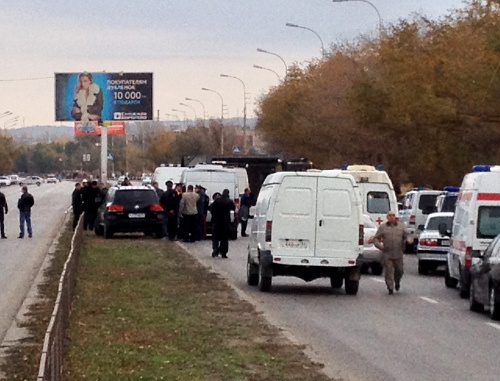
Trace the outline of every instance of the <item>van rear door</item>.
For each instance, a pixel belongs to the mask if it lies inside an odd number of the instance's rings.
[[[352,183],[349,179],[337,178],[329,178],[319,177],[318,182],[317,195],[318,199],[317,206],[317,214],[316,255],[318,257],[337,258],[343,258],[359,251],[359,211],[359,200],[355,200],[355,194]]]
[[[316,196],[317,178],[304,176],[285,176],[279,188],[274,208],[272,226],[272,239],[273,255],[280,256],[291,256],[310,257],[314,256],[316,228],[317,224],[316,211]]]

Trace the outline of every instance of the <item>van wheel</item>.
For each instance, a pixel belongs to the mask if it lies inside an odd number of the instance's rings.
[[[342,287],[343,283],[344,280],[342,276],[336,275],[338,276],[334,276],[330,277],[330,279],[331,287],[335,289],[339,289]]]
[[[247,265],[247,284],[250,286],[257,286],[259,283],[259,267],[255,264],[251,262],[250,256],[248,256]]]
[[[484,305],[476,301],[474,296],[475,292],[474,288],[474,284],[475,283],[471,282],[470,292],[469,299],[469,306],[471,311],[478,312],[483,312],[484,310]]]
[[[346,294],[351,295],[356,295],[358,291],[359,287],[359,280],[351,280],[347,278],[345,280],[345,288]]]
[[[445,282],[445,286],[448,288],[456,288],[457,284],[458,284],[458,280],[451,277],[448,264],[446,266],[445,272],[445,276],[444,278]]]
[[[467,285],[465,283],[464,277],[462,273],[462,269],[460,267],[460,292],[459,294],[461,298],[469,298],[470,292],[470,284],[468,288]]]
[[[272,277],[268,276],[263,276],[264,270],[263,266],[260,262],[259,264],[259,276],[260,278],[258,283],[258,287],[259,291],[264,292],[269,292],[271,288],[272,282]]]
[[[375,275],[380,276],[382,274],[383,270],[383,266],[379,263],[373,263],[371,266],[372,275]]]
[[[491,286],[490,293],[490,305],[489,309],[490,317],[494,320],[500,320],[500,302],[498,299],[497,293],[494,286]]]
[[[418,273],[421,275],[427,275],[428,273],[428,269],[426,264],[421,261],[419,261],[418,264]]]

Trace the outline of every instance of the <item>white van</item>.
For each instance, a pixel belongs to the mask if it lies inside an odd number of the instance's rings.
[[[181,177],[181,181],[186,187],[190,185],[202,185],[206,190],[206,194],[209,198],[211,204],[213,201],[213,195],[217,192],[221,194],[225,188],[230,192],[229,196],[234,202],[236,206],[236,210],[231,213],[231,218],[230,239],[236,239],[237,235],[239,203],[239,198],[238,177],[234,169],[224,167],[220,165],[200,164],[194,167],[185,169]],[[206,220],[207,224],[207,231],[210,232],[211,215],[208,211]]]
[[[179,164],[162,165],[156,168],[153,175],[152,181],[156,181],[160,189],[166,190],[166,185],[164,184],[168,181],[172,181],[174,185],[181,182],[181,178],[183,171],[188,167],[183,167]]]
[[[492,240],[500,233],[500,167],[481,166],[473,166],[473,172],[465,175],[461,186],[456,205],[448,259],[448,264],[445,275],[445,284],[449,287],[454,287],[460,282],[460,297],[469,297],[470,283],[470,270],[472,263],[472,257],[481,254]]]
[[[369,215],[372,221],[376,222],[378,226],[387,221],[386,215],[388,211],[393,211],[398,217],[398,211],[397,200],[393,185],[388,175],[385,171],[376,169],[375,167],[367,165],[350,165],[342,172],[352,175],[357,183],[362,197],[362,203],[363,213]]]
[[[247,283],[253,286],[258,285],[260,290],[265,292],[270,290],[273,276],[296,276],[308,282],[321,277],[330,277],[332,288],[341,288],[345,279],[345,289],[347,294],[356,294],[359,286],[360,270],[358,259],[363,247],[363,228],[361,202],[358,187],[352,176],[335,170],[312,172],[279,172],[267,176],[261,188],[256,205],[256,214],[252,222],[247,265]]]
[[[401,208],[399,212],[400,221],[405,224],[410,237],[413,237],[413,245],[407,245],[406,251],[409,252],[415,253],[417,247],[419,235],[423,230],[428,216],[436,211],[436,203],[438,196],[442,194],[444,191],[426,189],[420,188],[416,188],[406,193],[403,199]]]

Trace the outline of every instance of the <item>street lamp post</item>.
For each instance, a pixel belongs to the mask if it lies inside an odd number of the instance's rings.
[[[224,142],[223,123],[224,104],[222,96],[219,92],[206,88],[202,88],[201,90],[215,93],[220,97],[221,103],[221,147],[221,155],[225,154],[224,153]]]
[[[187,97],[184,99],[187,101],[194,101],[199,103],[200,104],[201,104],[203,111],[203,118],[205,124],[206,113],[205,111],[205,107],[204,105],[201,101]]]
[[[184,110],[172,109],[172,111],[179,112],[181,112],[184,116],[184,125],[185,129],[187,129],[186,120],[186,112]]]
[[[184,106],[189,108],[194,112],[195,124],[196,124],[197,115],[196,114],[196,110],[191,106],[184,103],[179,103],[179,105]]]
[[[382,19],[379,11],[375,5],[369,1],[367,0],[333,0],[331,1],[335,3],[346,2],[350,2],[354,1],[363,2],[370,5],[376,12],[378,16],[379,20],[379,34],[383,33],[382,32]]]
[[[324,44],[322,39],[318,33],[312,29],[307,27],[291,23],[286,23],[286,26],[291,27],[303,29],[310,31],[316,35],[320,41],[321,45],[321,53],[323,57],[325,55]]]
[[[246,127],[246,121],[247,115],[246,110],[247,112],[246,105],[246,88],[244,82],[239,78],[238,77],[224,74],[220,74],[221,77],[230,78],[236,79],[237,80],[242,84],[243,88],[243,101],[244,99],[243,107],[244,105],[243,110],[244,115],[243,128],[245,131]]]
[[[285,67],[285,77],[288,73],[288,68],[286,63],[283,58],[279,55],[275,53],[271,52],[268,51],[260,48],[257,48],[257,51],[260,52],[273,55],[279,58],[283,63]]]
[[[278,73],[275,71],[271,69],[257,65],[254,64],[253,67],[255,68],[269,71],[275,74],[278,79],[279,82],[281,79]]]

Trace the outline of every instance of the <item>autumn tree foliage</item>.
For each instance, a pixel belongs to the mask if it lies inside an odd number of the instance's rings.
[[[285,81],[260,100],[258,112],[258,128],[269,142],[289,156],[307,156],[320,168],[338,167],[343,163],[384,164],[395,182],[441,187],[450,184],[457,184],[474,163],[500,163],[500,154],[497,149],[500,142],[500,8],[497,2],[472,1],[463,9],[454,12],[441,21],[430,21],[418,16],[411,21],[402,21],[386,29],[376,41],[362,41],[333,48],[329,57],[314,63],[305,69],[292,68]]]

